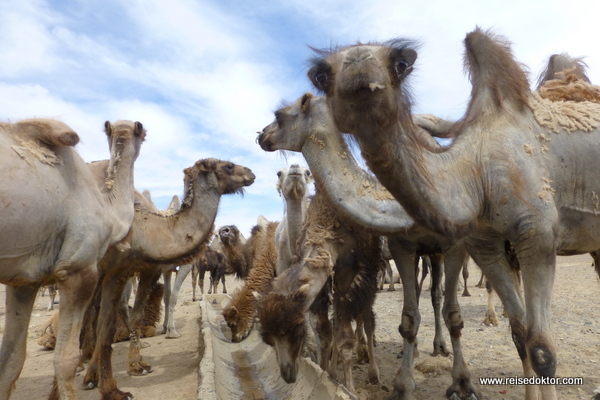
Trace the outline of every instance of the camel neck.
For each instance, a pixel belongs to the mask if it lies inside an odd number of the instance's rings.
[[[136,208],[136,213],[134,223],[133,245],[139,257],[149,262],[164,263],[185,263],[200,250],[201,245],[211,232],[217,213],[220,196],[216,185],[211,185],[207,180],[205,174],[201,174],[192,184],[192,194],[187,195],[180,211],[171,215],[162,215],[140,207]]]
[[[414,221],[403,208],[381,184],[378,180],[360,168],[344,140],[343,135],[334,129],[318,133],[314,140],[307,140],[302,148],[302,152],[308,164],[315,181],[324,191],[338,213],[375,233],[382,234],[396,233],[410,228],[414,225]]]
[[[397,123],[385,131],[370,127],[362,127],[357,137],[364,157],[368,165],[383,184],[417,222],[440,234],[459,238],[465,235],[479,212],[473,191],[476,180],[477,169],[474,157],[470,158],[467,152],[461,151],[461,143],[455,143],[450,147],[443,150],[431,148],[425,145],[426,141],[419,137],[420,133],[411,122],[404,125]],[[461,142],[459,137],[456,142]]]

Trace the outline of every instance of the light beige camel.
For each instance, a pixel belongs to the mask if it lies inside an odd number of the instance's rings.
[[[433,284],[431,294],[435,317],[434,355],[448,354],[442,333],[441,310],[441,286],[443,267],[447,275],[444,294],[444,315],[450,333],[455,356],[452,375],[455,379],[455,385],[462,385],[465,392],[478,392],[473,384],[461,351],[460,336],[462,324],[456,292],[461,269],[467,256],[466,250],[461,242],[434,233],[416,223],[380,183],[359,167],[343,139],[337,130],[325,99],[307,94],[289,106],[276,111],[276,120],[264,129],[257,141],[265,151],[284,150],[302,152],[308,164],[316,183],[322,187],[340,218],[359,224],[373,232],[390,235],[388,239],[390,250],[402,278],[404,299],[400,331],[404,340],[402,365],[397,376],[410,391],[414,389],[413,360],[416,349],[420,315],[418,308],[419,288],[416,269],[420,255],[431,255]],[[436,119],[424,116],[419,118],[419,123],[424,125]]]
[[[411,118],[411,104],[406,92],[406,79],[413,69],[417,54],[412,43],[399,40],[380,45],[359,45],[342,48],[335,52],[323,52],[309,73],[314,84],[326,93],[338,130],[354,134],[369,167],[392,194],[417,221],[442,234],[465,238],[470,255],[482,269],[506,306],[514,341],[521,359],[525,376],[555,377],[557,363],[555,346],[548,326],[556,255],[580,254],[598,249],[600,243],[594,228],[600,222],[599,209],[600,178],[594,165],[600,154],[597,144],[600,138],[600,106],[593,103],[551,102],[530,91],[526,75],[513,57],[506,41],[491,33],[477,29],[465,36],[466,62],[473,87],[466,115],[452,128],[455,140],[447,150],[433,149],[423,141]],[[521,265],[525,298],[525,308],[513,283],[505,247],[507,240],[513,245]],[[555,386],[525,387],[526,399],[556,399]],[[391,398],[404,398],[403,388],[396,383]]]
[[[8,399],[22,368],[26,352],[26,334],[34,301],[38,290],[43,285],[57,283],[61,297],[59,330],[54,357],[55,375],[51,399],[76,399],[76,392],[73,382],[78,361],[78,341],[85,309],[89,302],[97,274],[97,263],[108,247],[122,240],[130,229],[134,214],[133,164],[138,155],[145,132],[140,122],[122,121],[104,124],[112,158],[101,169],[91,170],[72,147],[78,142],[78,135],[64,123],[48,119],[31,119],[13,123],[0,123],[0,174],[4,181],[0,190],[2,206],[2,229],[0,233],[0,282],[7,285],[6,302],[7,315],[0,354],[0,399]]]
[[[308,204],[308,200],[309,186],[312,181],[312,176],[308,168],[294,164],[287,168],[281,169],[278,173],[277,191],[285,199],[284,214],[277,231],[275,238],[277,245],[277,274],[283,273],[281,272],[290,265],[294,252]]]
[[[117,307],[127,278],[137,271],[141,271],[141,278],[131,316],[124,320],[130,322],[130,329],[136,329],[143,317],[144,305],[154,281],[158,278],[162,265],[187,263],[191,261],[211,232],[217,212],[220,199],[222,195],[242,192],[244,187],[253,183],[255,176],[248,168],[225,161],[210,158],[197,161],[193,166],[184,170],[184,196],[180,211],[173,213],[156,213],[154,205],[145,197],[137,192],[134,219],[127,237],[120,247],[111,247],[101,262],[102,270],[102,278],[98,295],[99,304],[97,336],[93,353],[84,378],[84,385],[88,388],[99,386],[104,399],[123,399],[131,397],[131,393],[124,393],[118,389],[112,371],[110,346]],[[144,362],[139,352],[140,348],[139,341],[133,340],[140,335],[132,332],[130,343],[129,362],[128,372],[133,375],[144,374],[151,371],[151,367]]]

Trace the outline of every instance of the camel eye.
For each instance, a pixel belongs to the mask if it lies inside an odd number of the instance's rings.
[[[278,177],[280,178],[282,174],[282,172],[280,171],[278,171],[277,174]]]
[[[282,125],[282,116],[281,112],[277,111],[276,113],[275,111],[275,118],[278,125]]]
[[[309,176],[310,178],[311,174],[310,170],[306,170],[305,173],[308,178]]]

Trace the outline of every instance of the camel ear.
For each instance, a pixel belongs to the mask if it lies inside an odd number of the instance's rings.
[[[391,54],[394,70],[396,72],[398,79],[402,80],[406,77],[412,72],[414,64],[417,58],[417,52],[412,49],[408,48],[397,51],[395,54]]]
[[[105,131],[108,136],[111,136],[112,132],[112,128],[110,123],[111,122],[107,120],[104,125],[105,127]]]
[[[293,295],[293,300],[296,302],[303,303],[307,300],[309,289],[310,291],[310,286],[309,284],[305,284],[295,291]]]
[[[331,83],[332,69],[330,65],[324,60],[320,59],[313,62],[313,67],[309,70],[307,74],[309,78],[317,90],[326,93],[330,87]]]
[[[196,162],[196,166],[200,171],[205,172],[209,171],[210,170],[210,166],[211,164],[209,159],[204,159]]]
[[[310,102],[313,97],[312,93],[308,92],[304,94],[301,101],[301,109],[303,113],[305,113],[309,110],[310,104]]]
[[[134,134],[136,137],[140,137],[143,139],[145,136],[146,132],[144,128],[143,127],[142,123],[141,123],[137,121],[134,124]]]

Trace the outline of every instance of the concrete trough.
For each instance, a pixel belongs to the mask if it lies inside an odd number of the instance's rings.
[[[308,358],[303,358],[300,362],[300,368],[297,381],[289,385],[281,378],[274,350],[263,342],[257,330],[253,329],[250,335],[240,343],[233,343],[223,333],[229,331],[221,312],[232,301],[227,294],[216,294],[214,295],[204,295],[204,300],[200,304],[202,311],[202,331],[205,347],[200,366],[201,384],[198,393],[198,399],[207,400],[232,400],[249,399],[280,400],[284,399],[297,400],[358,400],[343,385],[336,382],[316,364]]]

